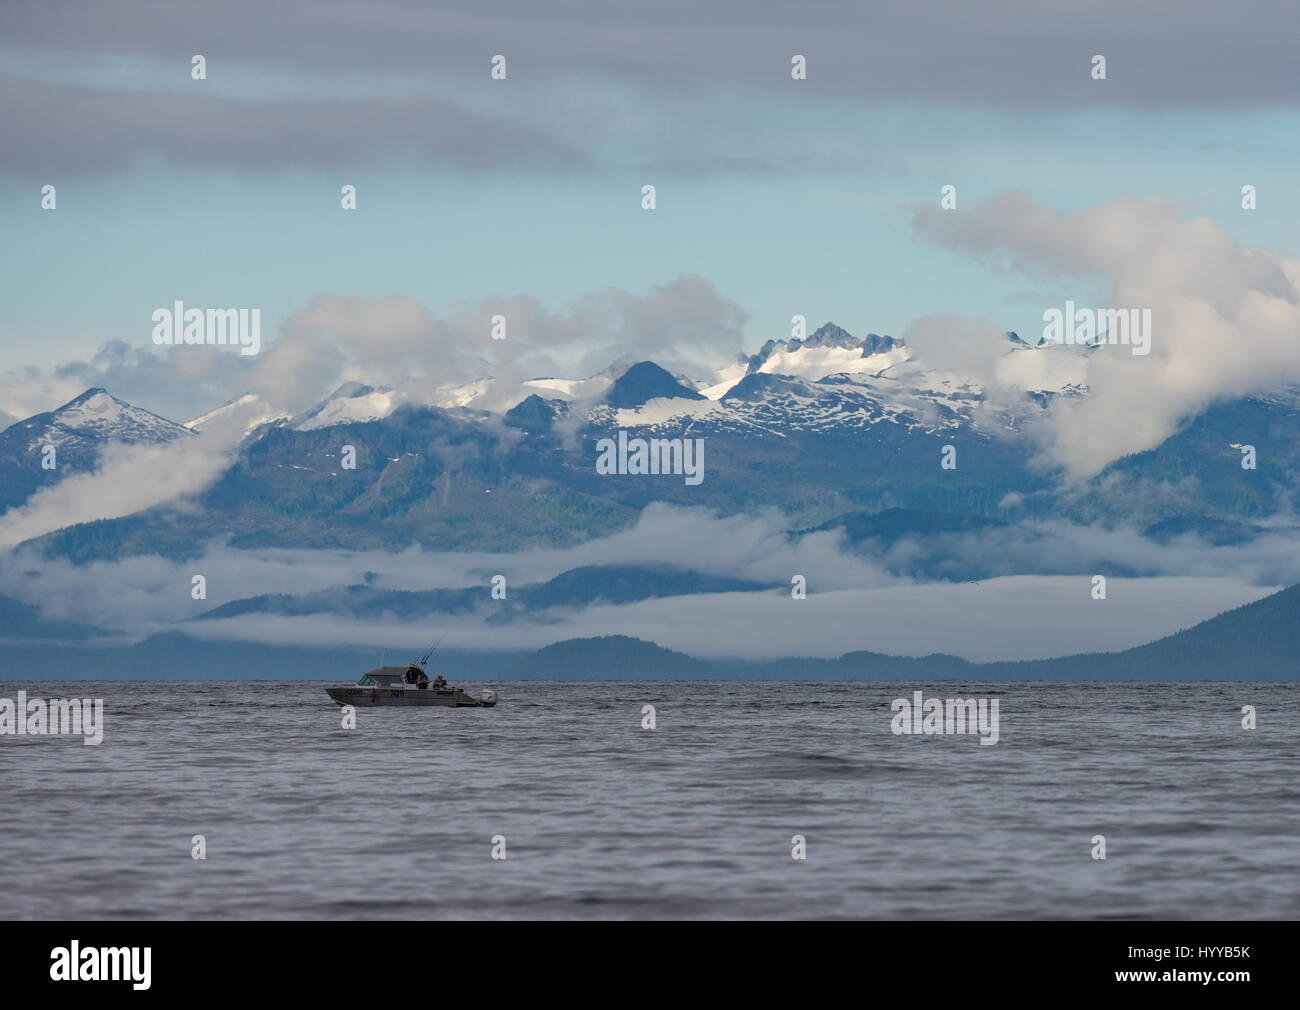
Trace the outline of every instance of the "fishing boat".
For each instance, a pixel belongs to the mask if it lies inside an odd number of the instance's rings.
[[[476,698],[461,688],[449,685],[440,674],[431,681],[425,668],[435,647],[431,647],[424,655],[403,666],[381,666],[362,675],[355,685],[328,687],[324,689],[331,699],[341,706],[370,707],[404,706],[409,707],[462,707],[491,708],[497,704],[496,691],[484,688]]]

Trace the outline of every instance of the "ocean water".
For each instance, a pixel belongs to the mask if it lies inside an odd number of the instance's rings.
[[[318,684],[306,682],[0,683],[0,697],[100,697],[105,705],[105,740],[95,748],[74,737],[0,737],[0,860],[6,868],[0,918],[1106,918],[1300,918],[1299,685],[1247,683],[1062,683],[732,682],[469,683],[499,690],[496,709],[359,709],[352,731]],[[919,689],[927,696],[998,699],[999,742],[988,747],[975,735],[894,735],[890,702]],[[1256,706],[1258,728],[1242,729],[1242,705]],[[655,705],[657,729],[640,728],[645,704]],[[794,835],[806,838],[806,860],[791,858]],[[206,839],[206,860],[190,856],[195,834]],[[505,837],[505,860],[492,859],[493,836]],[[1106,838],[1106,859],[1091,858],[1097,834]]]

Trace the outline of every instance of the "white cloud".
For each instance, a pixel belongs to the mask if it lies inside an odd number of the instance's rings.
[[[252,615],[182,625],[191,634],[281,644],[417,647],[438,633],[449,647],[484,650],[535,648],[570,637],[624,634],[706,657],[834,656],[860,649],[915,656],[942,650],[974,659],[1022,658],[1121,648],[1143,643],[1260,597],[1281,584],[1300,581],[1300,539],[1282,531],[1239,545],[1212,547],[1191,536],[1161,546],[1132,532],[1052,523],[945,538],[941,546],[960,564],[1002,559],[1011,575],[970,582],[918,582],[896,566],[924,548],[917,541],[904,541],[878,559],[853,554],[834,531],[790,537],[786,519],[773,509],[756,516],[719,517],[705,510],[652,505],[633,527],[568,549],[456,553],[424,551],[238,550],[213,543],[198,560],[176,562],[146,555],[79,566],[18,551],[0,563],[0,594],[32,602],[49,618],[84,621],[143,638],[226,602],[265,594],[300,594],[364,582],[393,591],[481,586],[484,605],[470,615],[429,614],[427,620],[359,620],[335,613],[295,617]],[[503,572],[512,588],[545,581],[571,568],[602,564],[671,564],[768,585],[768,592],[711,594],[525,613],[514,624],[484,623],[498,609],[488,601],[489,579]],[[1092,571],[1110,573],[1107,601],[1093,601],[1090,594]],[[208,600],[192,601],[189,581],[196,572],[207,579]],[[1126,559],[1142,577],[1121,578],[1105,558]],[[791,578],[798,573],[807,578],[808,599],[791,599]],[[1074,575],[1051,574],[1047,557]]]
[[[1218,401],[1300,381],[1300,261],[1284,254],[1242,245],[1208,217],[1182,218],[1171,201],[1155,198],[1125,198],[1069,214],[1034,203],[1021,192],[1008,192],[956,214],[928,208],[917,211],[913,221],[918,230],[945,245],[1030,276],[1056,278],[1059,301],[1042,309],[1062,308],[1068,298],[1082,307],[1151,309],[1151,353],[1136,356],[1125,346],[1110,346],[1089,357],[1086,376],[1092,394],[1085,398],[1062,398],[1052,404],[1045,433],[1045,454],[1076,478],[1087,477],[1121,455],[1153,448],[1176,431],[1180,422]],[[1085,295],[1096,276],[1107,279],[1111,287],[1105,305],[1092,305]],[[1041,334],[1021,335],[1033,344]]]
[[[503,412],[537,389],[523,387],[523,381],[541,376],[585,377],[621,359],[636,361],[652,358],[670,368],[707,370],[740,350],[745,312],[702,277],[686,275],[639,293],[612,288],[581,297],[565,310],[551,310],[527,295],[483,298],[440,318],[411,297],[397,294],[376,298],[327,294],[315,297],[265,341],[259,356],[243,356],[211,348],[134,348],[119,341],[106,343],[91,362],[67,362],[50,375],[31,369],[0,376],[0,415],[16,421],[63,404],[93,384],[181,423],[252,391],[278,412],[295,414],[313,405],[346,381],[396,389],[417,403],[432,403],[442,392],[490,376],[496,380],[467,401],[473,408]],[[506,317],[507,339],[491,339],[491,319],[498,315]]]
[[[577,610],[551,610],[543,620],[484,626],[482,615],[437,615],[428,628],[404,621],[355,620],[327,613],[296,617],[251,615],[188,626],[186,631],[204,638],[309,646],[389,645],[414,649],[426,642],[434,626],[442,646],[453,649],[499,651],[536,649],[569,638],[627,635],[705,659],[769,660],[792,657],[834,658],[857,649],[912,657],[942,652],[977,661],[1030,659],[1128,648],[1159,638],[1282,588],[1252,586],[1230,578],[1110,579],[1107,601],[1092,601],[1087,578],[1020,576],[969,584],[936,583],[873,589],[811,590],[806,600],[792,600],[788,591],[677,596],[619,605],[599,604]]]
[[[0,515],[0,547],[7,547],[70,525],[128,515],[186,495],[197,493],[216,480],[229,464],[230,443],[200,436],[160,445],[130,445],[112,442],[103,449],[95,472],[72,474],[56,484],[39,490],[22,505]]]

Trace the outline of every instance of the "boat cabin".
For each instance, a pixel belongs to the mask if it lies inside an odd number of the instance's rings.
[[[401,687],[405,681],[406,668],[398,666],[384,666],[364,673],[357,682],[357,686],[373,686],[395,688]]]
[[[423,691],[429,685],[430,679],[421,666],[412,664],[405,667],[397,666],[384,666],[368,672],[359,679],[356,686],[369,687],[384,687],[391,688],[414,687]]]

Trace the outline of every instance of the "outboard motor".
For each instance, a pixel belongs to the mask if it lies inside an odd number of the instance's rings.
[[[495,705],[497,701],[497,695],[495,690],[491,689],[483,689],[480,693],[479,699],[485,707]]]

